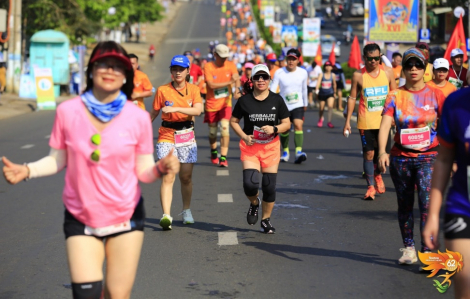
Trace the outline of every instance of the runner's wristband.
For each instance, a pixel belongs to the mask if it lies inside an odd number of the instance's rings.
[[[29,176],[30,178],[30,170],[27,164],[27,163],[22,164],[25,166],[26,166],[26,167],[28,171],[27,177],[23,180],[25,181],[29,181],[30,180]]]
[[[275,126],[273,126],[273,129],[275,134],[278,133],[278,128]]]

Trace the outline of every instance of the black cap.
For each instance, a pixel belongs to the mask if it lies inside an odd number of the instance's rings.
[[[191,51],[185,51],[183,55],[186,56],[193,56]]]
[[[295,59],[299,59],[301,56],[301,54],[299,50],[295,48],[291,48],[293,49],[288,50],[286,54],[287,57],[291,56],[297,58]]]

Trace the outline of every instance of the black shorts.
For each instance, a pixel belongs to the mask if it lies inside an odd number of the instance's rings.
[[[344,89],[344,85],[342,81],[336,81],[337,90],[339,91],[340,90],[342,91]]]
[[[359,132],[360,133],[363,152],[372,151],[379,148],[378,147],[378,139],[379,129],[363,130],[360,129]],[[391,135],[389,134],[387,143],[386,148],[386,152],[390,154],[391,144]]]
[[[289,118],[292,124],[294,119],[301,119],[303,122],[304,118],[304,107],[298,107],[300,108],[296,108],[291,111],[290,110],[290,114]]]
[[[206,99],[206,94],[200,93],[202,94],[200,94],[202,99]]]
[[[143,198],[141,197],[130,220],[131,224],[131,230],[117,233],[113,234],[103,237],[95,237],[103,240],[103,238],[116,236],[130,232],[135,231],[144,231],[145,214],[145,210],[143,202]],[[85,225],[78,220],[65,208],[64,217],[64,221],[63,228],[66,239],[72,236],[80,236],[84,235],[88,236],[90,235],[85,234]]]
[[[308,87],[308,94],[316,92],[315,91],[316,87],[312,87],[308,86],[307,89]]]
[[[329,94],[327,95],[319,95],[318,99],[320,100],[318,101],[326,101],[329,99],[327,98],[333,97],[334,99],[334,94]]]
[[[465,216],[461,215],[451,214],[446,214],[444,220],[444,227],[443,225],[445,239],[451,240],[456,239],[470,239],[470,217]]]

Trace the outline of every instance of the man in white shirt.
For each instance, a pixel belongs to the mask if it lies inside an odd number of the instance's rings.
[[[287,65],[284,67],[276,71],[270,87],[271,92],[276,92],[280,86],[280,94],[283,98],[290,112],[290,119],[294,126],[295,135],[294,139],[295,147],[295,163],[299,164],[306,160],[307,156],[305,152],[302,152],[303,140],[303,131],[304,113],[308,105],[308,98],[307,85],[308,75],[306,70],[297,66],[301,55],[298,49],[292,48],[287,53],[286,57]],[[281,157],[281,162],[288,162],[289,158],[289,132],[280,134],[281,142],[283,149]]]
[[[317,82],[319,75],[323,73],[321,67],[314,61],[311,66],[307,69],[308,75],[308,96],[309,106],[312,108],[317,105],[316,102],[316,95],[315,90],[317,83]]]

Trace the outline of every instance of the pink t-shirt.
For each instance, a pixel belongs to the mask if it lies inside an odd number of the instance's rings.
[[[49,144],[52,148],[67,150],[67,161],[63,201],[66,208],[76,219],[85,224],[94,228],[103,227],[123,222],[130,219],[140,198],[141,193],[135,169],[136,155],[153,153],[153,134],[149,114],[132,103],[128,101],[119,115],[115,117],[101,133],[101,142],[98,147],[91,142],[91,137],[98,132],[91,122],[86,112],[86,108],[79,96],[59,105],[57,111],[55,120]],[[100,161],[94,162],[91,158],[91,154],[95,149],[100,149]]]

